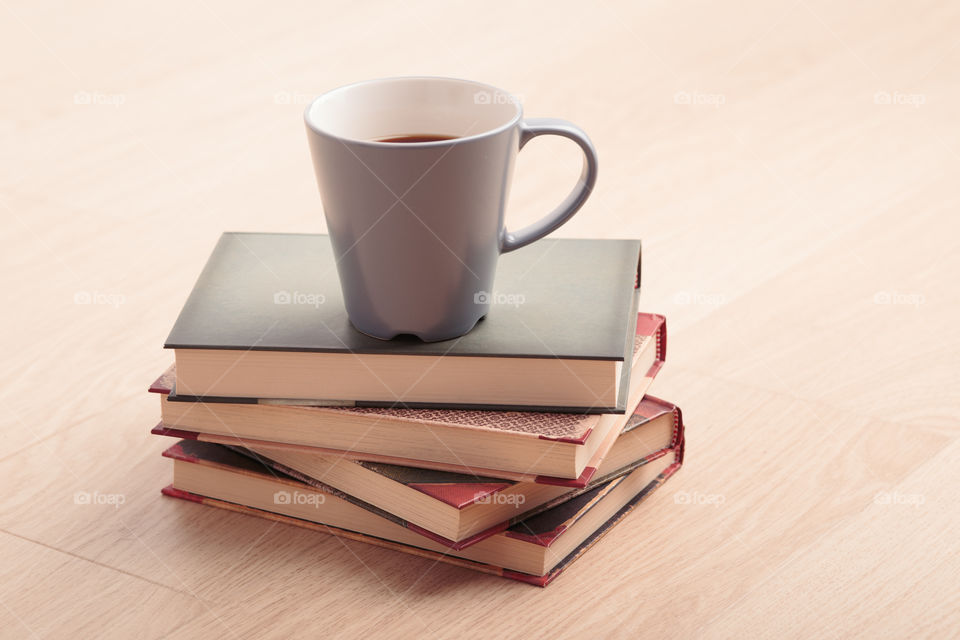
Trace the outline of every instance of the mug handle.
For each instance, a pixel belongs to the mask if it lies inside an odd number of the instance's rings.
[[[519,146],[520,150],[532,139],[541,135],[560,135],[576,142],[584,153],[584,158],[581,174],[574,188],[557,207],[542,219],[515,232],[505,231],[501,247],[501,253],[506,253],[527,245],[545,236],[560,227],[578,211],[592,192],[598,174],[598,158],[595,148],[586,133],[575,125],[565,120],[552,118],[530,118],[519,122],[520,132]]]

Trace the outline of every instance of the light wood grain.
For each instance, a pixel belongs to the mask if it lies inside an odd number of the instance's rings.
[[[0,331],[0,637],[352,637],[388,631],[396,636],[817,637],[945,637],[960,628],[957,475],[960,464],[960,314],[959,121],[960,7],[945,1],[846,3],[806,0],[766,3],[447,3],[407,0],[397,3],[38,3],[0,1],[0,283],[4,298]],[[486,81],[522,95],[527,115],[566,117],[589,131],[601,155],[600,181],[587,207],[556,235],[644,238],[643,309],[669,316],[669,359],[652,392],[681,404],[690,427],[687,465],[677,476],[545,591],[355,543],[160,497],[171,470],[159,453],[169,443],[147,436],[159,409],[144,388],[172,359],[159,347],[216,239],[223,230],[317,232],[325,230],[300,116],[305,101],[321,91],[357,79],[404,74],[452,75]],[[533,221],[564,194],[578,171],[578,151],[561,140],[536,140],[520,156],[507,216],[514,227]],[[121,504],[77,504],[77,492],[107,496]]]

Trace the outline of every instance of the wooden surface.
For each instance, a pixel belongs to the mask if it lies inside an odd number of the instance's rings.
[[[430,637],[944,637],[960,629],[960,348],[959,321],[960,5],[949,2],[582,3],[263,3],[51,3],[4,0],[0,4],[0,199],[3,311],[0,321],[0,637],[345,637],[374,633]],[[172,359],[159,348],[218,235],[224,230],[315,232],[325,230],[300,116],[307,98],[358,78],[413,74],[453,75],[486,81],[523,95],[527,115],[566,117],[589,131],[601,155],[600,180],[591,201],[557,236],[643,237],[645,244],[642,308],[669,316],[669,360],[652,391],[683,406],[689,426],[688,464],[676,477],[546,590],[159,496],[171,470],[159,453],[169,442],[147,435],[159,412],[145,387]],[[578,151],[560,140],[538,140],[521,154],[507,218],[514,227],[536,219],[562,196],[578,171]]]

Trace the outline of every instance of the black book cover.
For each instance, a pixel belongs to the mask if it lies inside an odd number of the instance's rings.
[[[545,239],[500,257],[494,288],[490,313],[470,332],[457,340],[427,343],[405,335],[386,342],[364,335],[351,326],[346,315],[332,249],[327,235],[224,232],[194,287],[166,341],[165,348],[262,350],[423,355],[553,358],[628,361],[635,325],[641,241],[610,239]]]

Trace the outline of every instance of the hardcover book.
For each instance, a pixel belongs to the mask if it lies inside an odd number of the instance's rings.
[[[546,239],[500,258],[494,292],[477,291],[477,304],[491,304],[487,316],[467,335],[448,341],[427,344],[411,336],[384,341],[364,335],[349,325],[328,236],[304,234],[225,233],[217,244],[164,345],[175,351],[177,395],[205,398],[267,398],[365,406],[560,411],[570,413],[627,413],[633,333],[639,286],[640,242],[635,240],[588,240]]]
[[[575,414],[523,412],[336,407],[266,402],[183,402],[174,397],[175,373],[169,370],[150,387],[161,396],[162,423],[153,432],[165,435],[238,445],[296,449],[316,453],[332,453],[364,460],[525,481],[562,483],[582,487],[589,481],[631,416],[623,414]],[[661,367],[666,354],[666,330],[664,317],[652,314],[636,315],[632,362],[637,374],[631,377],[628,405],[633,412]]]
[[[572,488],[554,484],[539,484],[350,459],[338,456],[319,455],[290,450],[255,447],[234,449],[276,470],[313,486],[328,490],[353,503],[376,512],[409,529],[454,549],[465,548],[545,509],[559,504],[659,457],[678,446],[683,427],[679,407],[647,395],[642,401],[591,481],[583,488]]]
[[[174,461],[174,482],[162,491],[166,495],[329,533],[542,586],[550,582],[678,469],[682,463],[683,443],[681,434],[680,446],[632,471],[518,523],[465,549],[452,550],[325,490],[297,481],[223,446],[195,441],[182,441],[164,453]]]

